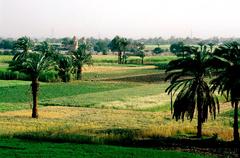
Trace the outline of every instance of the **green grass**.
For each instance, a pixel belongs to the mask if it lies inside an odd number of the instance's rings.
[[[107,72],[89,72],[83,73],[83,80],[89,80],[98,79],[109,78],[107,79],[122,77],[139,75],[154,74],[158,73],[162,73],[164,72],[154,68],[149,68],[151,69],[130,69],[126,70],[126,69],[114,71],[111,71],[111,70]]]
[[[136,86],[136,84],[128,83],[108,82],[110,83],[104,82],[74,82],[72,83],[40,83],[39,99],[40,101],[42,100],[65,97],[87,94],[87,93],[92,94],[92,93],[101,92],[119,89],[127,88]],[[12,104],[15,103],[31,103],[31,95],[30,82],[26,81],[10,81],[0,80],[0,110],[5,111],[7,110],[6,106],[9,105],[9,110],[13,109]],[[9,104],[4,104],[4,103],[8,103]]]
[[[143,109],[143,111],[156,112],[168,112],[171,108],[170,109],[170,104],[168,103],[166,104],[164,104],[160,106],[156,106],[148,108]]]
[[[85,107],[99,107],[103,108],[104,107],[118,109],[138,109],[138,108],[142,109],[143,108],[139,107],[142,103],[144,107],[144,101],[137,104],[136,100],[142,97],[145,97],[159,94],[164,93],[164,91],[167,86],[167,84],[147,84],[141,86],[125,88],[121,89],[117,89],[109,91],[104,91],[93,93],[89,93],[71,96],[59,97],[60,98],[51,99],[47,99],[42,101],[41,104],[46,105],[70,106]],[[165,96],[164,94],[163,98],[168,99],[169,99],[167,95]],[[116,103],[115,104],[116,101],[121,101]],[[123,104],[126,102],[128,104]],[[160,105],[161,101],[159,101]]]
[[[144,64],[155,64],[165,62],[165,63],[177,58],[176,56],[146,56],[144,59]],[[104,55],[106,56],[100,55],[94,55],[93,58],[93,62],[96,63],[106,63],[116,65],[117,61],[118,60],[117,55]],[[136,64],[141,65],[141,58],[136,56],[131,56],[127,58],[127,63],[130,64]]]
[[[232,117],[233,119],[234,115],[234,110],[232,109],[230,110],[225,112],[220,115],[227,117]],[[240,112],[238,112],[238,116],[240,117]]]
[[[6,63],[12,60],[13,56],[9,55],[0,55],[0,63]]]
[[[0,139],[0,153],[1,157],[62,157],[72,157],[95,158],[105,158],[103,157],[110,158],[144,158],[149,157],[154,158],[158,158],[162,157],[167,158],[210,158],[210,156],[205,156],[197,154],[178,151],[162,150],[151,149],[135,148],[125,147],[121,147],[102,145],[75,144],[65,143],[58,143],[38,142],[34,142],[15,139]]]
[[[234,117],[234,109],[230,109],[230,110],[224,112],[220,114],[222,116],[226,118],[228,118],[230,128],[231,127],[232,127],[234,123],[234,119],[233,121]],[[238,112],[238,117],[240,117],[240,112]],[[239,127],[240,125],[240,120],[238,123]]]

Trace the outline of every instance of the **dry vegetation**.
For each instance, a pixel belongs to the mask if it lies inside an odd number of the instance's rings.
[[[83,135],[90,136],[95,136],[99,138],[105,137],[103,138],[119,139],[132,136],[132,139],[136,139],[149,138],[177,136],[183,137],[191,135],[195,135],[196,128],[196,122],[195,120],[191,122],[187,121],[184,122],[171,120],[171,116],[170,112],[162,111],[164,112],[151,112],[127,110],[102,109],[96,108],[63,107],[59,106],[50,107],[42,107],[39,112],[41,117],[37,120],[31,119],[31,110],[24,110],[4,112],[0,114],[0,123],[2,128],[0,134],[6,136],[16,136],[28,134],[33,135],[38,133],[38,136],[52,137],[61,138],[61,135],[70,136],[66,139],[71,139],[72,136],[79,136]],[[232,129],[229,123],[231,119],[224,117],[219,117],[215,120],[210,120],[204,124],[203,131],[204,136],[210,137],[216,135],[221,139],[229,141],[232,140]]]

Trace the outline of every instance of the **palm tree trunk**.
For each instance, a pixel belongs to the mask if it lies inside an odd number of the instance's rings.
[[[144,57],[142,57],[142,66],[144,63]]]
[[[124,58],[124,62],[122,63],[127,64],[127,58],[125,50],[124,52],[124,56],[123,54]]]
[[[77,80],[81,80],[82,78],[82,66],[79,66],[77,70]]]
[[[120,50],[118,53],[118,64],[121,64],[122,62],[122,52]]]
[[[172,97],[173,99],[172,90],[170,94],[171,96],[171,115],[173,112],[173,101]]]
[[[200,138],[202,137],[202,105],[201,107],[202,101],[202,95],[199,89],[196,91],[198,91],[197,94],[198,92],[197,97],[197,104],[198,114],[198,118],[197,133],[197,137]]]
[[[234,137],[234,141],[237,145],[239,143],[239,139],[238,124],[238,101],[235,101],[234,110],[234,123],[233,127],[234,129],[233,133]]]
[[[202,117],[201,113],[202,113],[201,107],[199,108],[198,109],[198,120],[197,133],[197,137],[200,138],[202,137]]]
[[[39,85],[38,80],[39,79],[36,78],[32,79],[32,85],[31,83],[32,91],[33,102],[32,113],[32,118],[38,118],[39,114],[38,116],[38,108],[37,104],[38,106],[37,100],[38,102],[38,95]]]

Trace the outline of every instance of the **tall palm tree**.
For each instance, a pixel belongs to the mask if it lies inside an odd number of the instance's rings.
[[[10,64],[10,69],[13,71],[17,71],[22,72],[29,76],[31,79],[32,94],[33,100],[32,114],[32,118],[38,118],[38,98],[39,82],[38,80],[41,73],[50,69],[54,66],[54,63],[51,57],[48,56],[47,53],[39,52],[30,52],[21,57],[15,58],[14,57],[12,61]]]
[[[174,102],[174,110],[173,117],[177,120],[181,119],[184,120],[184,116],[186,115],[188,119],[192,120],[194,116],[195,110],[196,109],[198,114],[197,117],[197,137],[202,137],[202,124],[207,120],[208,116],[208,112],[213,115],[215,119],[216,113],[216,108],[219,107],[218,101],[210,90],[208,83],[204,79],[209,73],[208,65],[208,61],[210,57],[208,53],[207,49],[201,49],[194,47],[187,47],[189,48],[183,51],[188,51],[188,54],[192,54],[176,60],[169,62],[166,72],[170,72],[165,80],[171,80],[171,85],[165,90],[169,95],[172,91],[174,95],[177,91],[178,93]]]
[[[15,59],[24,57],[32,48],[33,50],[34,44],[34,43],[29,37],[23,36],[25,37],[22,37],[18,39],[17,40],[14,45],[14,49],[16,50],[20,50],[15,54],[14,59]]]
[[[80,44],[77,50],[72,52],[74,54],[72,55],[73,61],[73,66],[75,67],[76,71],[76,78],[77,80],[81,80],[82,78],[82,68],[84,64],[86,64],[90,65],[92,62],[92,57],[88,50],[90,49],[90,47],[87,43],[84,43]]]
[[[240,44],[236,42],[232,42],[221,46],[214,51],[215,58],[215,62],[219,69],[217,77],[211,81],[212,86],[212,90],[215,91],[217,90],[222,94],[226,93],[228,98],[230,99],[231,103],[234,108],[234,119],[233,130],[234,142],[239,143],[238,119],[238,109],[240,98]]]

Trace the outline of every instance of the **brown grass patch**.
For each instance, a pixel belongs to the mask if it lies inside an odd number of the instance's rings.
[[[0,134],[3,135],[13,135],[26,132],[46,132],[52,135],[60,135],[65,134],[77,135],[81,134],[92,135],[103,137],[110,137],[113,139],[115,134],[116,138],[124,136],[129,136],[134,139],[145,138],[163,137],[187,135],[196,135],[196,119],[191,122],[186,120],[184,122],[172,120],[170,112],[149,112],[126,110],[100,109],[90,108],[64,107],[44,107],[39,110],[40,118],[38,119],[31,119],[31,110],[23,110],[0,113],[0,127],[1,125]],[[218,118],[214,121],[210,119],[207,123],[204,123],[203,130],[203,135],[210,137],[216,135],[221,139],[226,140],[232,140],[232,128],[228,125],[223,125],[223,118]],[[116,131],[120,133],[110,133]],[[128,133],[124,133],[124,131],[128,131]],[[100,131],[107,131],[105,132],[98,132]]]
[[[129,70],[144,69],[153,69],[156,67],[154,66],[150,66],[134,67],[128,67],[112,66],[86,66],[83,68],[83,72],[99,72],[97,73],[104,72],[118,71],[125,70]]]

